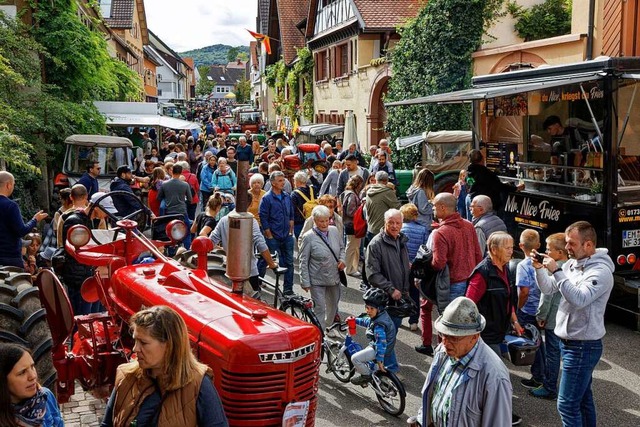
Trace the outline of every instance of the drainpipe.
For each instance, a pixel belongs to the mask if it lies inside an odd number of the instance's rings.
[[[589,3],[588,29],[587,35],[586,56],[586,60],[590,60],[593,59],[593,46],[594,30],[595,10],[595,6],[596,0],[590,0]]]

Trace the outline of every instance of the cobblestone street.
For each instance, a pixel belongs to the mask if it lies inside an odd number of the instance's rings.
[[[104,414],[106,404],[100,400],[95,398],[90,394],[83,391],[80,385],[76,383],[75,394],[71,397],[69,402],[61,405],[62,412],[66,427],[98,427]]]

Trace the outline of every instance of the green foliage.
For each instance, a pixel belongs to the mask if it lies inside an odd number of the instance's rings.
[[[7,18],[0,11],[0,153],[8,168],[16,175],[17,187],[25,190],[15,193],[20,195],[22,209],[38,205],[35,189],[41,166],[48,162],[59,165],[65,137],[75,133],[106,133],[104,119],[90,101],[80,102],[71,101],[61,94],[61,88],[41,83],[41,59],[54,60],[40,43],[35,41],[26,28],[19,23]],[[120,74],[117,66],[112,69],[118,79]],[[125,78],[117,84],[126,84]]]
[[[31,146],[28,144],[18,136],[9,132],[5,125],[0,125],[0,151],[3,159],[11,169],[21,169],[30,172],[30,173],[40,175],[40,170],[31,163],[31,156],[34,154]]]
[[[213,90],[215,86],[215,82],[207,78],[207,74],[209,73],[210,67],[208,66],[198,66],[197,68],[200,75],[200,79],[196,88],[196,95],[200,96],[204,95],[205,96],[210,94]]]
[[[301,116],[309,120],[313,119],[313,92],[312,79],[314,62],[311,52],[307,47],[301,49],[297,49],[297,60],[291,67],[287,67],[283,59],[272,65],[267,68],[265,74],[265,80],[268,86],[274,88],[276,93],[275,98],[274,105],[277,115],[281,115],[295,119]],[[302,101],[302,106],[298,104],[301,84],[304,89],[304,95]],[[285,86],[287,89],[288,95],[285,100]]]
[[[514,2],[508,3],[508,11],[517,21],[514,27],[519,37],[526,41],[530,41],[554,37],[570,33],[571,29],[571,0],[546,0],[545,2],[534,6],[530,9],[526,9]]]
[[[30,0],[30,4],[35,10],[33,15],[35,24],[32,30],[36,40],[44,47],[48,54],[44,59],[45,81],[52,85],[51,92],[61,98],[79,102],[89,100],[126,101],[142,99],[143,89],[142,82],[138,74],[116,59],[110,57],[103,34],[89,28],[79,19],[76,2],[72,0],[59,0],[55,2],[45,2]]]
[[[479,47],[485,23],[501,3],[497,0],[430,0],[417,16],[400,29],[401,38],[391,54],[393,72],[385,102],[396,101],[463,89],[470,85],[472,60],[471,54]],[[469,107],[465,105],[425,105],[387,108],[387,129],[392,140],[398,137],[421,133],[427,131],[469,129],[470,123]],[[420,146],[393,153],[398,162],[397,168],[410,169],[420,160]]]
[[[237,83],[235,88],[236,102],[240,104],[246,103],[250,103],[251,91],[251,84],[249,80],[243,78]]]
[[[238,51],[237,47],[231,47],[227,52],[227,62],[232,62],[236,61],[238,55]]]
[[[210,66],[215,64],[222,65],[229,63],[228,57],[230,49],[235,49],[236,53],[232,60],[233,61],[239,56],[244,59],[248,58],[249,50],[249,46],[239,46],[233,47],[228,45],[218,44],[213,45],[180,53],[181,56],[193,58],[196,66]]]

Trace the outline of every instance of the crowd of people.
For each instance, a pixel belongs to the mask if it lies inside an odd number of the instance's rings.
[[[398,370],[402,364],[393,350],[396,334],[406,316],[410,330],[421,332],[422,342],[415,350],[433,358],[423,393],[423,408],[416,421],[426,425],[517,425],[522,419],[511,412],[512,386],[503,359],[503,343],[507,334],[523,335],[527,324],[545,333],[531,369],[531,378],[521,381],[534,397],[558,400],[558,410],[566,426],[595,425],[596,416],[591,387],[591,374],[602,353],[604,307],[613,284],[613,264],[605,249],[596,248],[596,234],[589,223],[580,222],[546,238],[546,254],[539,254],[541,236],[531,229],[512,237],[501,217],[501,191],[522,189],[505,185],[485,166],[481,151],[471,150],[469,169],[462,171],[452,193],[434,193],[434,175],[426,168],[418,172],[406,194],[409,203],[401,206],[396,189],[397,180],[387,139],[372,148],[370,164],[354,144],[343,150],[324,141],[321,149],[331,168],[323,174],[309,168],[287,178],[282,160],[297,150],[283,138],[267,138],[264,144],[249,132],[238,138],[228,138],[224,123],[211,116],[200,134],[168,131],[162,135],[160,149],[152,148],[131,168],[121,164],[109,190],[132,192],[129,184],[136,180],[144,186],[142,200],[154,216],[179,215],[190,227],[192,236],[209,236],[216,245],[227,246],[228,214],[236,208],[238,161],[250,162],[249,212],[255,215],[253,241],[262,259],[253,261],[250,280],[254,298],[260,298],[260,276],[276,265],[269,254],[277,252],[280,265],[287,268],[283,287],[285,295],[293,295],[296,263],[300,274],[299,285],[314,300],[314,309],[323,329],[340,320],[339,307],[344,274],[360,279],[369,318],[358,322],[371,329],[371,346],[353,360],[360,375],[352,380],[357,385],[369,382],[366,361],[375,360],[383,369]],[[81,180],[62,196],[64,204],[54,218],[55,241],[63,248],[66,232],[72,225],[104,220],[107,212],[124,218],[136,208],[97,187],[94,181],[99,165],[91,162]],[[131,420],[126,395],[161,377],[169,365],[154,364],[154,354],[144,352],[145,341],[165,343],[166,337],[154,329],[158,318],[172,314],[152,309],[133,318],[139,362],[118,370],[126,393],[112,395],[103,426]],[[12,220],[0,224],[0,235],[9,236],[0,246],[0,263],[30,269],[39,243],[35,236],[22,240],[46,214],[40,211],[26,225],[10,196],[15,182],[11,174],[0,171],[0,214]],[[84,314],[97,310],[82,300],[78,287],[93,271],[68,257],[62,274],[76,313]],[[141,405],[139,419],[180,417],[216,419],[215,423],[197,425],[224,425],[224,415],[198,404],[187,414],[170,414],[152,410],[160,395],[149,395],[149,406]],[[159,382],[162,388],[209,384],[207,370],[189,358],[181,381]],[[411,273],[420,249],[428,250],[431,280]],[[516,238],[525,257],[514,269],[510,267]],[[198,393],[217,399],[214,388],[202,386]],[[435,286],[434,297],[427,297],[423,285]],[[360,234],[356,226],[364,219],[367,233]],[[105,210],[89,209],[98,199]],[[440,316],[432,322],[434,305]],[[142,369],[149,378],[136,374]],[[189,248],[190,236],[182,244]]]

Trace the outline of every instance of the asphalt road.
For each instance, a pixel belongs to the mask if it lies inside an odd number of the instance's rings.
[[[405,413],[397,418],[386,414],[379,405],[374,394],[370,389],[339,382],[331,373],[326,374],[326,364],[321,365],[321,377],[319,385],[319,401],[316,418],[316,427],[373,426],[404,426],[409,415],[415,415],[421,403],[421,389],[432,358],[416,353],[412,347],[420,343],[419,333],[409,331],[406,319],[399,333],[396,350],[401,367],[399,376],[408,392]],[[640,427],[640,333],[632,331],[627,327],[607,320],[607,334],[604,339],[605,345],[604,354],[594,373],[594,391],[598,414],[599,425],[606,426]],[[520,379],[529,378],[528,367],[516,367],[507,362],[513,386],[513,408],[523,419],[522,426],[560,426],[561,422],[556,409],[556,402],[537,399],[528,395],[527,390],[520,383]],[[358,280],[349,277],[349,288],[343,288],[339,312],[344,316],[360,314],[363,310],[362,293],[358,288]],[[297,284],[294,289],[297,293],[304,294]],[[365,331],[359,328],[359,335],[363,338]]]

